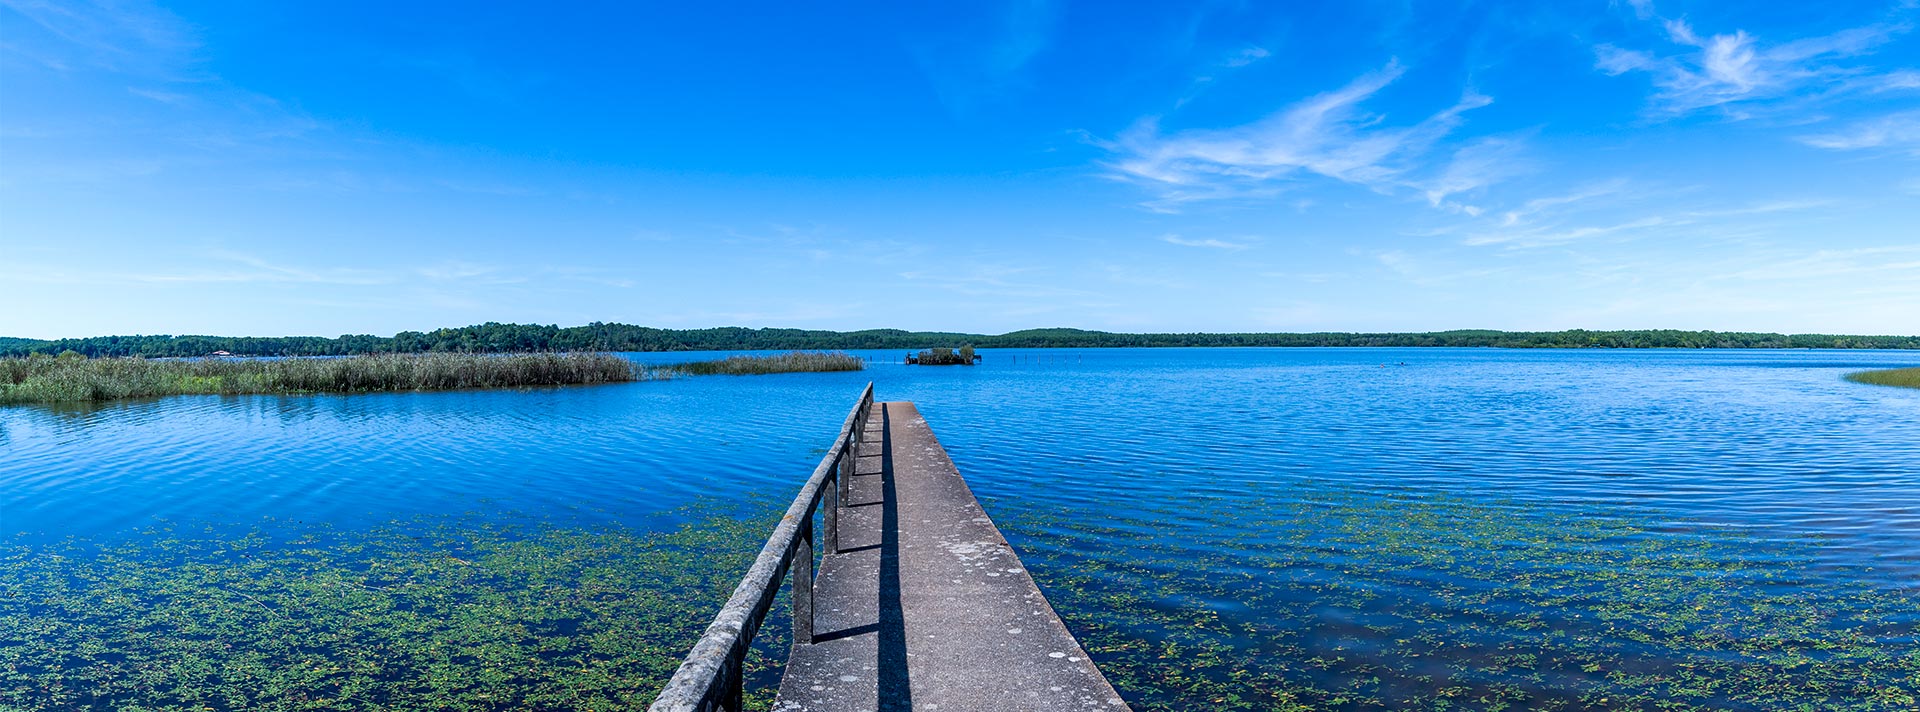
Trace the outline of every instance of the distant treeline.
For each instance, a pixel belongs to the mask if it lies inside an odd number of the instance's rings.
[[[468,352],[917,349],[969,345],[981,348],[1225,347],[1487,347],[1516,348],[1845,348],[1920,349],[1920,336],[1875,336],[1757,333],[1670,330],[1519,332],[1464,330],[1423,333],[1115,333],[1062,328],[1026,330],[994,335],[878,329],[848,332],[790,329],[732,327],[680,330],[601,322],[575,327],[490,323],[428,332],[406,331],[390,337],[351,334],[337,337],[112,336],[54,340],[40,340],[0,337],[0,355],[56,354],[70,350],[89,356],[201,356],[222,350],[238,355],[338,355],[403,352]]]

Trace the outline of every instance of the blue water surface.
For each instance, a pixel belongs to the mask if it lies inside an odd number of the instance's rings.
[[[871,379],[881,400],[913,400],[1044,586],[1063,588],[1091,569],[1111,572],[1108,585],[1143,593],[1130,600],[1049,591],[1070,622],[1120,617],[1122,607],[1205,612],[1225,620],[1224,645],[1247,656],[1318,656],[1334,649],[1364,658],[1367,638],[1399,634],[1354,624],[1359,645],[1337,635],[1263,649],[1261,630],[1282,598],[1259,594],[1323,576],[1330,586],[1366,586],[1379,607],[1453,588],[1446,566],[1391,576],[1303,568],[1293,563],[1366,558],[1353,543],[1282,534],[1304,511],[1375,512],[1390,526],[1394,502],[1443,502],[1467,512],[1629,521],[1640,536],[1735,538],[1742,566],[1777,549],[1807,584],[1862,586],[1912,598],[1920,583],[1920,391],[1852,384],[1840,376],[1859,369],[1920,365],[1920,353],[1883,351],[1368,349],[987,350],[979,367],[905,367],[898,352],[858,352],[874,360],[866,372],[691,378],[588,387],[338,396],[198,396],[97,404],[0,408],[0,529],[21,541],[125,536],[158,520],[246,523],[268,517],[357,526],[418,514],[496,510],[666,528],[680,506],[715,495],[744,503],[789,498],[826,448],[861,387]],[[1187,588],[1144,581],[1160,569],[1176,579],[1246,578],[1246,585]],[[1155,645],[1168,634],[1145,623],[1095,637]],[[1331,668],[1306,683],[1346,685],[1351,672]],[[652,364],[714,354],[629,354]],[[1553,680],[1515,683],[1549,689]]]

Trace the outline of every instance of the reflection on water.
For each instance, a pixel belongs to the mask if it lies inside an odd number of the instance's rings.
[[[915,400],[1049,595],[1138,708],[1437,707],[1605,709],[1665,702],[1702,708],[1903,708],[1920,679],[1920,392],[1843,383],[1847,370],[1920,363],[1920,355],[1894,352],[1161,349],[986,353],[982,367],[906,367],[885,351],[867,373],[726,377],[525,391],[296,397],[208,397],[0,410],[0,525],[26,547],[60,540],[119,541],[157,520],[250,523],[269,516],[364,531],[396,517],[503,511],[647,531],[671,531],[691,516],[673,509],[706,494],[740,495],[728,514],[758,515],[798,487],[864,380],[884,399]],[[688,354],[639,354],[651,362],[691,359]]]

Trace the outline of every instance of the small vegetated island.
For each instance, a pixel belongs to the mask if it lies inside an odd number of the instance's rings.
[[[1920,367],[1864,371],[1848,374],[1845,379],[1858,383],[1913,388],[1920,388]]]
[[[818,352],[797,351],[772,355],[737,355],[721,359],[672,364],[655,368],[655,372],[679,373],[691,375],[759,375],[779,373],[853,371],[864,370],[865,361],[859,357],[841,352]]]
[[[299,357],[263,358],[149,358],[134,356],[90,358],[71,349],[54,357],[39,352],[25,357],[0,357],[0,404],[91,401],[174,395],[211,395],[353,393],[589,385],[670,378],[677,375],[732,375],[861,370],[865,361],[849,354],[798,352],[769,355],[740,355],[718,360],[649,366],[609,353],[396,353],[323,358]]]
[[[905,363],[911,365],[975,365],[979,363],[981,358],[975,351],[973,347],[969,345],[956,350],[949,348],[933,348],[921,351],[916,354],[910,354],[905,357]]]

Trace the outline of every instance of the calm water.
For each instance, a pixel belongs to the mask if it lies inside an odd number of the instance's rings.
[[[784,503],[808,472],[867,379],[881,400],[914,400],[1065,617],[1139,707],[1376,708],[1625,707],[1665,698],[1709,707],[1767,709],[1800,703],[1900,710],[1920,677],[1920,392],[1842,382],[1846,371],[1920,364],[1917,353],[1772,351],[1526,351],[1427,349],[993,350],[979,368],[903,367],[886,351],[866,373],[725,377],[530,391],[299,397],[182,397],[81,407],[0,408],[0,526],[17,542],[124,538],[158,520],[245,523],[271,517],[358,527],[416,514],[499,511],[656,528],[674,526],[681,506],[714,494],[762,494]],[[634,354],[639,360],[686,360],[689,354]]]

